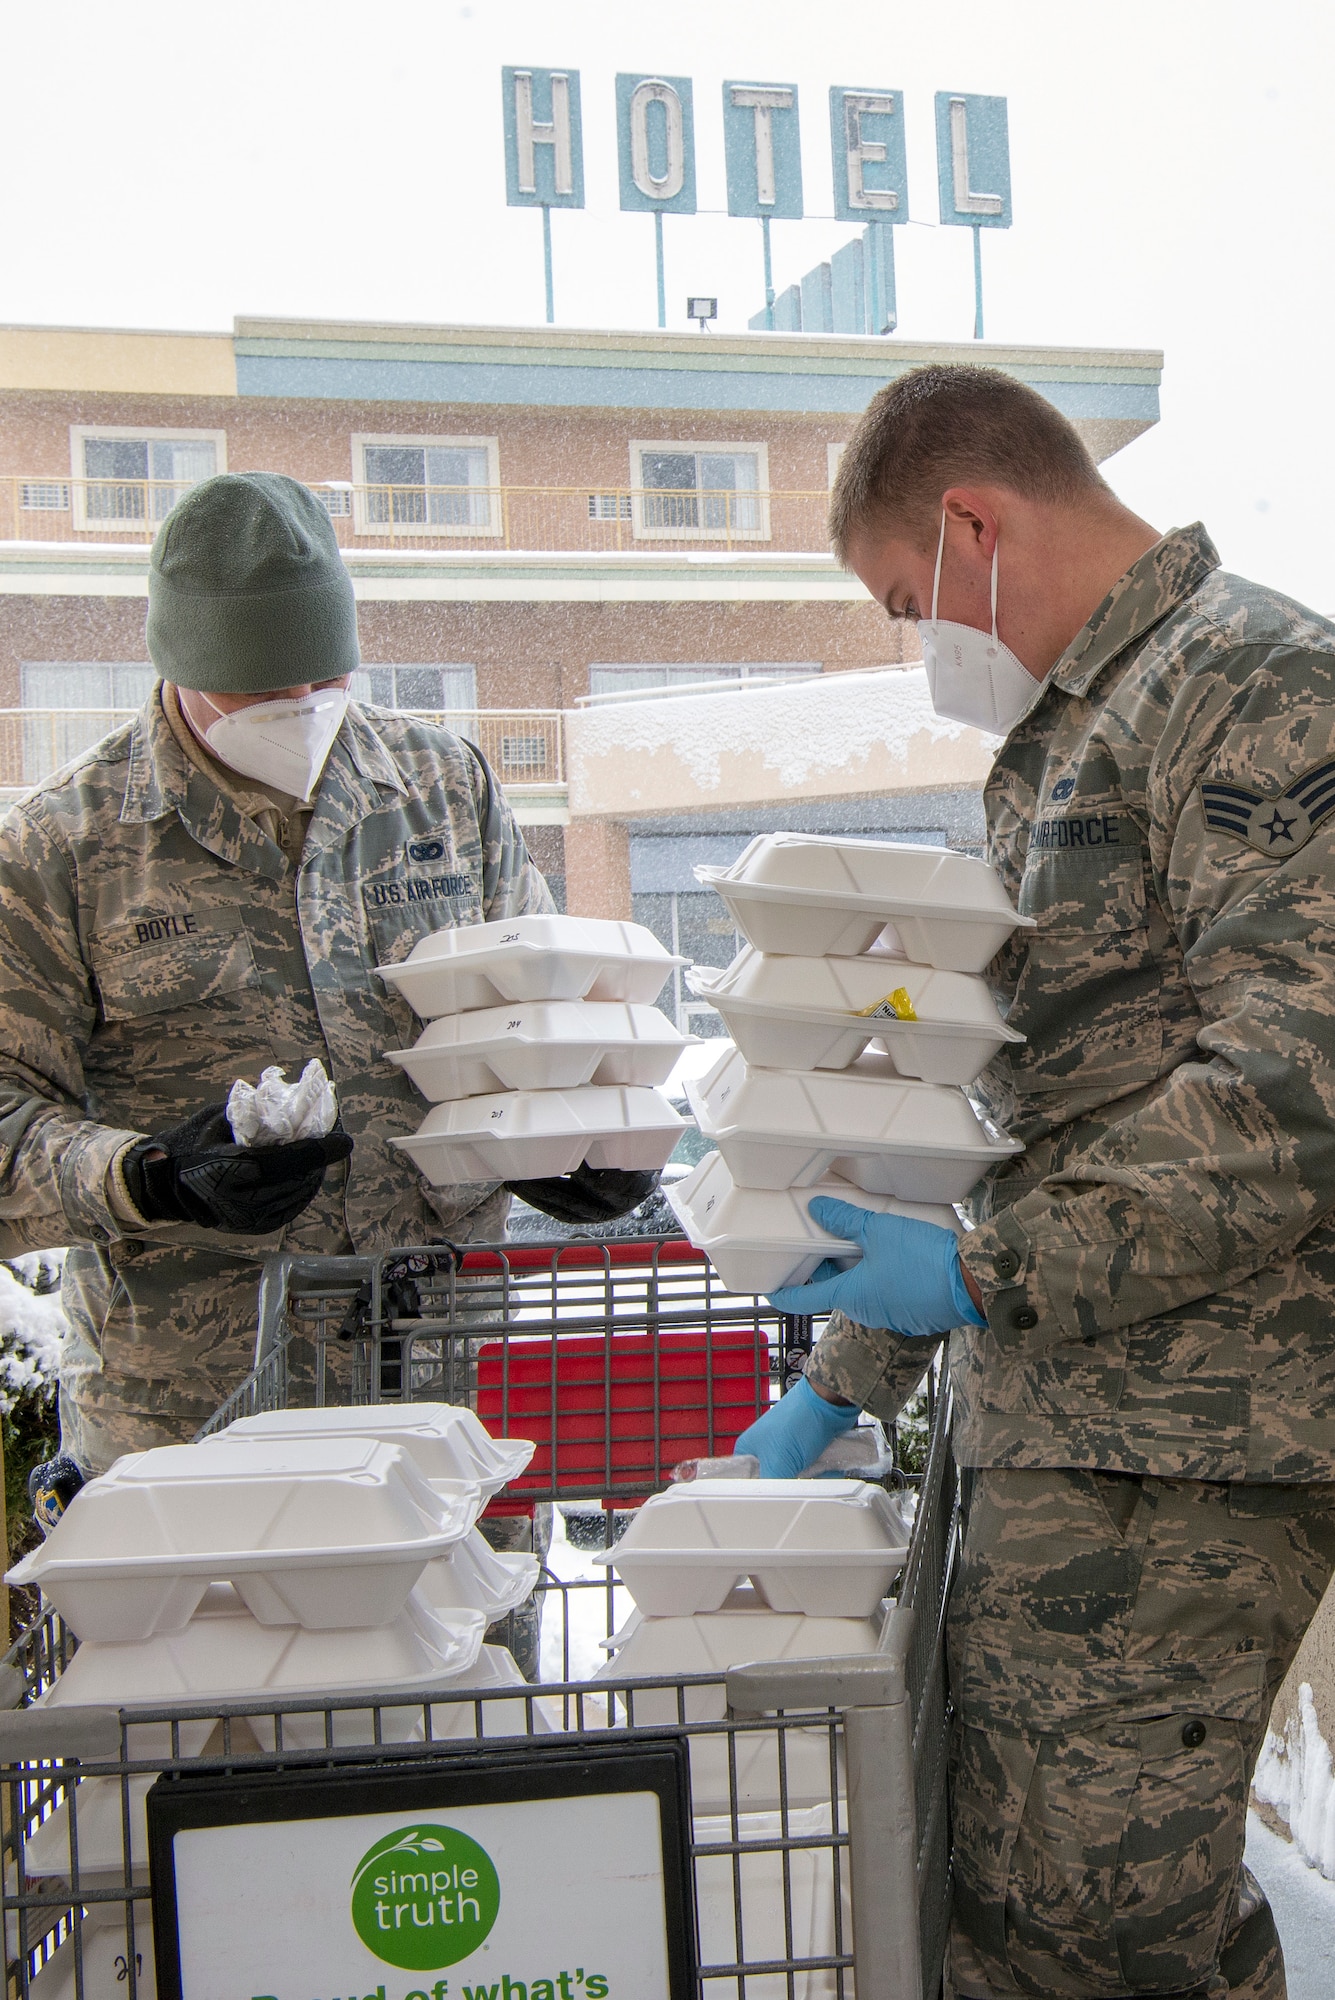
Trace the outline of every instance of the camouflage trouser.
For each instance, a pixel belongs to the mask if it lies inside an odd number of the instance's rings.
[[[508,1647],[527,1681],[539,1680],[543,1596],[534,1593],[514,1611],[487,1629],[485,1642]],[[533,1515],[485,1515],[478,1525],[492,1549],[536,1553],[544,1564],[552,1537],[553,1509],[551,1503],[536,1503]]]
[[[1199,2000],[1284,2000],[1283,1960],[1268,1903],[1242,1863],[1248,1786],[1274,1696],[1335,1567],[1335,1486],[1238,1486],[1080,1471],[965,1473],[966,1533],[950,1614],[951,1679],[958,1717],[952,1778],[955,1890],[950,1979],[957,1996],[1033,1995],[1052,2000],[1128,2000],[1133,1996],[1199,1996]]]

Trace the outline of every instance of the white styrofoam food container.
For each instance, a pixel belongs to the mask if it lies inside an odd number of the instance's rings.
[[[170,1446],[124,1457],[80,1490],[44,1543],[9,1573],[9,1582],[36,1583],[82,1641],[133,1641],[186,1628],[211,1582],[231,1581],[253,1616],[266,1626],[301,1626],[312,1630],[388,1624],[400,1614],[427,1561],[442,1555],[472,1529],[484,1503],[479,1486],[469,1482],[428,1482],[401,1446],[347,1437]]]
[[[873,1043],[887,1054],[899,1074],[935,1083],[961,1085],[972,1081],[1005,1043],[1024,1040],[1001,1020],[984,980],[913,964],[879,952],[856,958],[774,957],[747,946],[725,971],[696,966],[686,974],[690,991],[716,1007],[741,1053],[756,1067],[843,1070]],[[915,1021],[862,1014],[902,987],[919,1019]]]
[[[376,969],[423,1019],[521,1001],[571,1000],[620,1001],[647,1005],[656,1000],[671,969],[685,960],[672,956],[645,926],[625,921],[540,913],[433,933],[419,940],[404,961]]]
[[[415,1136],[391,1138],[391,1144],[407,1153],[431,1186],[443,1186],[461,1182],[539,1178],[571,1173],[583,1162],[593,1167],[644,1171],[663,1167],[675,1147],[685,1124],[660,1091],[646,1087],[586,1085],[572,1090],[525,1090],[479,1096],[433,1106]]]
[[[872,1654],[877,1647],[882,1617],[807,1616],[753,1608],[734,1609],[735,1602],[754,1598],[754,1591],[735,1591],[720,1611],[695,1615],[655,1617],[635,1613],[611,1643],[615,1654],[593,1674],[595,1683],[711,1674],[713,1680],[680,1690],[683,1709],[679,1717],[677,1688],[645,1687],[616,1693],[617,1709],[640,1727],[674,1726],[679,1722],[713,1722],[725,1719],[726,1696],[721,1677],[728,1667],[748,1662]],[[781,1796],[776,1735],[746,1733],[730,1741],[724,1736],[700,1736],[690,1740],[692,1795],[697,1811],[729,1803],[729,1761],[733,1762],[739,1804],[770,1804]],[[828,1798],[830,1788],[830,1739],[828,1730],[785,1730],[783,1790],[792,1803]]]
[[[749,1579],[768,1609],[841,1619],[871,1618],[905,1558],[910,1532],[910,1513],[881,1487],[857,1481],[720,1480],[671,1487],[646,1501],[615,1548],[595,1556],[594,1561],[612,1566],[646,1618],[719,1611],[732,1590]]]
[[[1017,915],[992,869],[982,860],[941,848],[779,832],[757,836],[730,867],[696,866],[696,878],[719,893],[739,931],[760,951],[803,956],[856,956],[869,950],[887,925],[893,925],[895,946],[915,963],[972,974],[980,973],[1017,927],[1031,928],[1034,920]]]
[[[436,1613],[412,1594],[394,1622],[377,1627],[325,1630],[263,1625],[247,1609],[236,1592],[216,1587],[200,1614],[179,1632],[160,1632],[139,1641],[84,1641],[46,1698],[47,1706],[110,1705],[129,1708],[218,1699],[321,1697],[373,1689],[383,1695],[465,1673],[476,1663],[488,1621],[485,1612],[464,1610]]]
[[[421,1401],[408,1404],[383,1404],[282,1409],[260,1412],[237,1420],[207,1442],[266,1441],[276,1445],[288,1440],[344,1438],[368,1439],[401,1446],[428,1480],[474,1482],[488,1501],[527,1468],[537,1446],[529,1439],[493,1437],[470,1408],[445,1403]]]
[[[597,1670],[596,1679],[660,1678],[715,1674],[745,1663],[871,1654],[876,1650],[882,1621],[880,1613],[867,1617],[816,1616],[774,1611],[759,1605],[737,1609],[737,1601],[755,1596],[751,1590],[734,1590],[721,1609],[707,1613],[657,1616],[637,1614],[607,1643],[611,1651],[608,1662]],[[698,1698],[723,1699],[720,1690],[706,1686],[684,1690],[685,1720],[719,1719],[721,1715],[691,1706]],[[671,1714],[658,1719],[677,1721],[677,1690],[660,1690],[671,1704]],[[637,1721],[641,1701],[650,1699],[650,1691],[636,1697]]]
[[[903,1202],[886,1195],[867,1193],[845,1181],[827,1180],[799,1190],[737,1187],[721,1152],[708,1154],[684,1180],[663,1187],[663,1192],[690,1243],[706,1253],[725,1286],[733,1292],[763,1294],[785,1285],[805,1283],[826,1258],[845,1268],[860,1260],[861,1250],[819,1227],[809,1213],[809,1202],[816,1196],[834,1197],[878,1212],[899,1214],[959,1231],[959,1219],[950,1206]]]
[[[578,1087],[586,1084],[655,1086],[665,1082],[688,1039],[655,1007],[624,1002],[544,1001],[524,1002],[439,1018],[429,1023],[411,1050],[386,1051],[386,1059],[400,1066],[423,1096],[433,1103],[498,1091]]]
[[[449,1617],[457,1609],[481,1609],[491,1622],[509,1614],[527,1600],[537,1583],[540,1565],[537,1555],[494,1551],[476,1528],[465,1539],[454,1546],[448,1555],[426,1564],[413,1595],[438,1614]]]
[[[88,1777],[78,1782],[77,1827],[81,1879],[92,1887],[92,1879],[123,1880],[123,1781],[128,1793],[132,1868],[137,1878],[147,1879],[148,1853],[144,1800],[157,1775],[150,1772],[127,1777]],[[475,1657],[453,1670],[429,1671],[430,1692],[437,1694],[453,1680],[471,1695],[508,1687],[528,1688],[511,1654],[503,1647],[482,1644]],[[71,1874],[68,1804],[62,1803],[24,1843],[26,1873],[36,1876]],[[463,1700],[431,1703],[432,1739],[473,1737],[478,1733],[476,1704]],[[229,1747],[235,1756],[279,1748],[272,1719],[262,1715],[231,1718]],[[282,1746],[315,1750],[326,1745],[324,1715],[317,1711],[297,1712],[282,1717]],[[527,1734],[525,1702],[518,1700],[483,1703],[484,1736]],[[385,1708],[380,1717],[381,1740],[398,1742],[420,1740],[424,1734],[421,1707]],[[372,1710],[339,1710],[333,1714],[334,1740],[339,1745],[374,1741]],[[125,1668],[108,1667],[103,1659],[93,1680],[107,1686],[124,1684]],[[201,1745],[187,1745],[182,1724],[175,1755],[200,1755]],[[550,1733],[551,1723],[535,1702],[534,1733]],[[271,1694],[276,1702],[293,1698],[291,1689],[268,1687],[255,1693]],[[135,1729],[131,1725],[128,1757],[153,1754],[134,1743]],[[383,1696],[390,1702],[400,1690],[386,1685]],[[120,1649],[94,1647],[94,1659]],[[331,1683],[328,1697],[340,1699],[344,1691]],[[165,1742],[160,1753],[165,1760],[174,1753]],[[222,1754],[221,1742],[206,1754]],[[365,1635],[353,1634],[360,1646]]]
[[[818,1961],[835,1957],[838,1943],[847,1952],[853,1939],[850,1870],[842,1860],[839,1871],[841,1930],[836,1930],[833,1816],[828,1802],[786,1811],[713,1815],[696,1812],[692,1834],[699,1848],[693,1862],[701,1963],[722,1964],[736,1961],[739,1922],[747,1959],[754,1962]],[[799,1965],[798,1970],[745,1974],[746,2000],[832,2000],[852,1993],[852,1977],[826,1964]],[[789,1731],[787,1740],[794,1745],[815,1732]],[[699,1802],[693,1756],[692,1791],[698,1809]],[[693,1754],[711,1739],[692,1738]],[[749,1739],[738,1737],[739,1753]],[[825,1747],[828,1798],[828,1742]]]
[[[79,1940],[70,1933],[27,1983],[27,1991],[36,2000],[96,2000],[119,2000],[129,1992],[127,1963],[128,1937],[125,1903],[92,1903],[82,1917]],[[156,2000],[156,1966],[150,1910],[147,1900],[134,1901],[135,2000]]]
[[[805,1188],[832,1175],[862,1189],[916,1202],[949,1203],[962,1200],[982,1175],[1022,1150],[1022,1146],[979,1117],[961,1090],[900,1077],[887,1058],[868,1053],[843,1071],[798,1071],[751,1068],[738,1050],[727,1047],[703,1078],[685,1081],[686,1096],[702,1132],[714,1142],[728,1164],[735,1185],[757,1188]]]

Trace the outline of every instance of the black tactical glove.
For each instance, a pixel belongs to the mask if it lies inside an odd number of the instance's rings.
[[[316,1197],[328,1166],[351,1155],[354,1142],[338,1123],[328,1135],[263,1147],[243,1147],[236,1144],[223,1102],[208,1105],[178,1125],[153,1138],[140,1141],[124,1156],[125,1183],[136,1208],[147,1221],[185,1222],[247,1235],[265,1235],[287,1225]]]
[[[576,1226],[610,1221],[625,1215],[645,1200],[659,1184],[660,1173],[591,1168],[584,1163],[569,1175],[506,1183],[510,1192],[562,1223]]]

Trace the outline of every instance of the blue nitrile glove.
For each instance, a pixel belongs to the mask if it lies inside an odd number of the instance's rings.
[[[737,1439],[733,1453],[754,1455],[759,1461],[761,1478],[796,1478],[819,1457],[833,1439],[855,1425],[860,1413],[857,1405],[829,1403],[802,1378]]]
[[[861,1326],[890,1328],[904,1335],[925,1337],[938,1335],[958,1326],[986,1324],[966,1288],[954,1231],[921,1220],[870,1211],[837,1199],[821,1196],[810,1201],[809,1214],[828,1233],[861,1245],[862,1261],[844,1272],[826,1259],[806,1285],[786,1287],[770,1295],[770,1303],[781,1313],[807,1316],[839,1310]]]

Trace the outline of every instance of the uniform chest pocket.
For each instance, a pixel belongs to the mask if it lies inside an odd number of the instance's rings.
[[[400,963],[423,938],[437,932],[473,925],[482,921],[471,904],[449,905],[443,902],[423,902],[368,914],[368,929],[373,965],[391,965]]]
[[[109,928],[90,939],[89,957],[101,1000],[103,1017],[107,1024],[202,1006],[260,985],[247,928],[238,908],[222,908],[201,912],[158,912]]]
[[[1016,1080],[1025,1089],[1106,1089],[1112,1096],[1152,1079],[1158,1072],[1164,1044],[1160,1008],[1161,979],[1154,933],[1160,920],[1145,887],[1145,859],[1139,842],[1090,847],[1047,847],[1029,854],[1018,900],[1021,913],[1034,918],[1037,928],[1025,935],[1023,961],[1009,1022],[1029,1038],[1011,1057]]]

